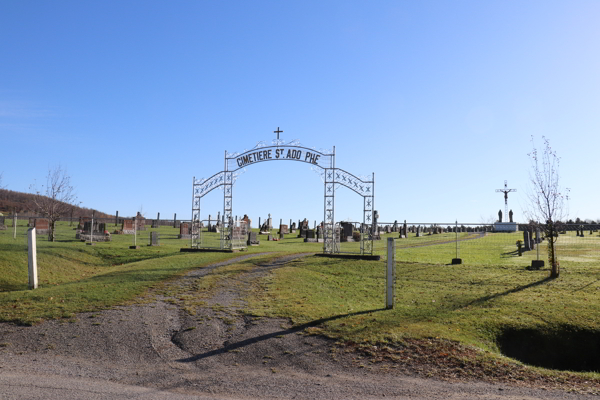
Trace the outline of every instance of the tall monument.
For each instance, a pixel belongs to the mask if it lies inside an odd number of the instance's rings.
[[[498,222],[495,223],[494,226],[495,231],[508,232],[514,232],[518,231],[518,224],[513,221],[513,215],[512,210],[508,211],[508,193],[518,191],[515,189],[508,189],[507,181],[505,180],[503,189],[496,189],[496,192],[504,193],[505,206],[505,210],[504,215],[500,209],[498,215],[499,217]],[[510,222],[504,222],[503,219],[506,219],[508,217]]]

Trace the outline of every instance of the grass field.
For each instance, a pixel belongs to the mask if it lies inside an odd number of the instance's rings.
[[[490,234],[480,238],[463,233],[459,245],[463,265],[449,265],[456,254],[455,234],[435,235],[397,240],[396,307],[392,310],[385,310],[385,262],[334,259],[310,256],[273,271],[255,292],[250,303],[249,312],[260,315],[290,318],[294,324],[321,322],[311,331],[344,341],[359,343],[401,343],[406,339],[431,338],[455,341],[497,354],[505,349],[504,339],[515,334],[518,342],[526,343],[525,333],[537,332],[547,347],[544,351],[553,352],[562,347],[575,354],[586,349],[593,356],[600,354],[600,238],[596,235],[578,239],[572,233],[560,237],[558,246],[561,274],[559,279],[550,281],[548,268],[532,272],[525,268],[536,256],[535,250],[518,257],[515,243],[523,234]],[[98,310],[133,301],[161,282],[207,264],[238,256],[234,253],[180,253],[179,248],[189,246],[189,241],[176,239],[177,230],[171,227],[160,227],[161,247],[147,247],[150,228],[138,236],[139,250],[131,250],[133,235],[113,235],[113,241],[89,246],[75,239],[75,231],[66,223],[59,223],[56,243],[48,242],[44,235],[37,238],[40,289],[27,290],[27,261],[26,226],[20,225],[18,238],[13,240],[11,228],[0,232],[0,320],[28,324],[47,318],[71,318],[76,312]],[[248,248],[247,253],[268,252],[284,254],[322,251],[322,243],[305,243],[290,233],[283,241],[266,242],[261,235],[261,246]],[[385,253],[385,237],[376,244],[376,252]],[[541,245],[540,258],[546,259],[545,245]],[[598,371],[597,363],[581,370]],[[586,344],[585,348],[573,347],[572,341]],[[350,252],[359,243],[344,244]],[[591,379],[600,379],[597,373]]]

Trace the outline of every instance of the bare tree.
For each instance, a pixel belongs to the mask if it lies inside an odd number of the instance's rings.
[[[61,217],[66,215],[71,212],[73,205],[77,205],[76,202],[77,198],[70,183],[70,178],[66,171],[60,165],[53,169],[49,169],[46,179],[46,185],[38,189],[35,183],[29,187],[34,194],[31,208],[38,214],[48,218],[50,224],[49,240],[55,241],[55,224]]]
[[[528,154],[532,164],[532,169],[530,173],[530,182],[531,186],[528,191],[529,205],[527,212],[529,220],[539,221],[548,241],[548,259],[551,266],[551,278],[558,278],[560,270],[555,247],[561,222],[568,214],[565,200],[568,200],[568,188],[564,192],[560,185],[560,178],[559,169],[560,159],[550,145],[549,140],[542,136],[544,144],[542,149],[539,153],[532,136],[531,140],[533,148],[532,152]]]

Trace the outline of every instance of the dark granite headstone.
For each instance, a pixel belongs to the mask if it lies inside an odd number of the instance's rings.
[[[260,244],[257,233],[254,231],[249,231],[248,234],[247,245],[250,246],[256,246]]]
[[[262,234],[269,234],[270,232],[270,231],[268,227],[268,223],[266,221],[265,224],[264,222],[260,228],[259,233]]]
[[[353,233],[353,224],[349,222],[342,222],[340,223],[341,233],[341,241],[347,241],[348,237],[352,237]]]
[[[286,234],[290,233],[288,231],[288,225],[281,224],[279,229],[279,233],[282,234]]]
[[[314,239],[316,238],[316,234],[314,229],[307,229],[306,232],[306,238],[309,239]]]

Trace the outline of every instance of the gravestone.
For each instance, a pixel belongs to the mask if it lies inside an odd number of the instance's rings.
[[[260,234],[270,234],[270,231],[268,227],[268,223],[266,222],[264,222],[260,228],[259,233]]]
[[[281,236],[281,234],[288,234],[288,225],[282,224],[280,224],[279,232]]]
[[[29,228],[31,228],[35,227],[35,218],[31,217],[28,219],[28,223],[27,227]]]
[[[178,236],[179,239],[191,239],[190,227],[189,223],[185,222],[187,223],[181,223],[180,226],[180,232]]]
[[[252,220],[246,215],[248,214],[244,214],[244,217],[240,220],[246,223],[247,227],[247,229],[251,229],[251,224]]]
[[[237,243],[247,242],[247,233],[248,235],[247,224],[243,221],[241,220],[235,224],[232,228],[232,239]]]
[[[150,232],[150,241],[149,246],[159,246],[159,232],[153,231],[154,232]]]
[[[176,213],[174,213],[173,224],[173,228],[177,228],[178,227],[178,223],[176,217]]]
[[[386,225],[384,230],[386,234],[388,234],[392,232],[392,228],[388,225]]]
[[[84,226],[82,230],[83,233],[88,234],[93,231],[94,232],[98,232],[98,225],[97,221],[94,221],[94,225],[92,229],[92,221],[90,220],[91,221],[86,221],[84,222]]]
[[[145,231],[146,229],[146,221],[145,217],[142,216],[140,212],[137,212],[137,214],[135,218],[136,227],[137,231]]]
[[[397,220],[395,220],[392,228],[392,232],[396,233],[397,231],[398,233],[398,224]]]
[[[422,237],[421,226],[419,225],[416,230],[416,237]]]
[[[48,234],[49,232],[49,223],[48,219],[44,218],[38,218],[34,219],[34,226],[36,229],[36,234],[40,235],[41,234]]]
[[[307,235],[308,225],[308,221],[305,217],[305,219],[299,223],[299,232],[298,237],[306,239]]]
[[[0,216],[0,230],[6,230],[5,220],[5,216],[1,215],[3,216]]]
[[[353,237],[353,224],[349,222],[342,222],[340,223],[341,233],[341,239],[339,239],[343,242],[346,242]]]
[[[296,233],[296,224],[297,223],[293,222],[290,227],[291,231],[290,233]]]
[[[306,231],[305,229],[306,237],[304,240],[304,242],[318,242],[318,238],[316,236],[316,230],[314,229],[307,229]]]
[[[80,216],[79,219],[78,225],[78,229],[83,230],[85,225],[85,222],[87,222],[91,221],[91,218],[87,217],[84,217]]]
[[[254,231],[249,231],[248,234],[247,245],[250,246],[258,246],[260,243],[257,233]]]
[[[121,230],[123,234],[134,234],[135,232],[134,224],[134,220],[130,219],[124,219],[122,224],[122,228]]]
[[[356,242],[359,242],[361,239],[361,235],[359,231],[353,231],[352,235],[352,239]]]
[[[96,226],[98,227],[98,232],[103,233],[105,233],[107,231],[106,228],[106,223],[100,223]]]
[[[531,249],[530,233],[528,230],[524,230],[523,232],[523,236],[524,250],[526,251],[530,251]]]
[[[273,237],[271,233],[269,232],[267,237],[267,241],[272,241],[273,239]]]
[[[271,214],[268,214],[268,218],[266,222],[267,224],[268,229],[271,230],[273,229],[272,222]]]

